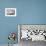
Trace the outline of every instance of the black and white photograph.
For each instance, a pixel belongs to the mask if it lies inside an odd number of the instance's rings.
[[[34,46],[34,44],[37,44],[37,46],[39,42],[39,46],[41,42],[41,44],[45,42],[46,44],[46,25],[37,25],[25,24],[21,24],[19,25],[18,26],[18,40],[20,44],[20,46],[31,46],[33,44],[33,46]]]
[[[5,16],[16,16],[16,8],[5,8]]]

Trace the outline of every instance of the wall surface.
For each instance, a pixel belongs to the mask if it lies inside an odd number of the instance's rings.
[[[9,32],[16,32],[16,35],[18,31],[17,28],[17,24],[46,24],[46,0],[0,0],[0,44],[7,44],[8,43],[8,39],[7,39]],[[10,7],[15,8],[17,8],[17,16],[15,17],[6,17],[5,15],[5,11],[4,13],[6,7],[7,8],[12,8]],[[17,44],[17,39],[16,42]]]

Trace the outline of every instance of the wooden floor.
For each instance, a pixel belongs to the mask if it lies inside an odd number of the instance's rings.
[[[0,44],[0,46],[8,46],[8,45],[9,44]],[[14,44],[16,45],[9,45],[9,46],[18,46],[18,44]]]
[[[20,45],[18,46],[46,46],[46,42],[44,41],[36,41],[32,42],[31,40],[25,41],[27,40],[21,40]]]
[[[38,41],[32,42],[31,40],[25,41],[27,40],[21,40],[19,44],[15,44],[14,46],[46,46],[46,42],[44,41]],[[0,44],[0,46],[8,46],[8,44]],[[11,46],[11,45],[10,44],[10,46]]]

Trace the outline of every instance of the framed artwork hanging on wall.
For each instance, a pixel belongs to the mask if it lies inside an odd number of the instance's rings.
[[[9,17],[13,16],[16,16],[16,8],[5,8],[5,16],[11,16]]]

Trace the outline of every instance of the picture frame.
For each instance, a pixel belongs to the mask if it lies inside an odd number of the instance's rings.
[[[5,8],[5,16],[12,17],[16,17],[16,8]]]
[[[37,41],[46,41],[46,24],[18,24],[18,41],[20,42],[22,40],[26,40]],[[24,36],[26,36],[22,34],[22,30],[27,31],[28,29],[28,36],[27,34],[28,37],[27,38],[23,37]],[[22,39],[20,38],[22,37]],[[35,31],[37,32],[34,32]],[[23,33],[24,33],[24,32],[23,31]],[[32,33],[32,34],[31,35],[31,33]],[[37,36],[37,37],[36,38],[36,36]]]

